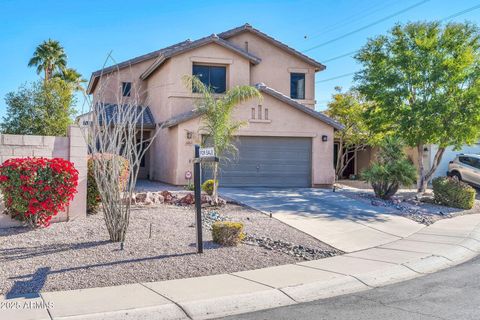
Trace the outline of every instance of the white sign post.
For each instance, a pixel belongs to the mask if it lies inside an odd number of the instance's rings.
[[[210,148],[200,148],[199,153],[200,158],[206,158],[215,157],[215,152],[213,147],[208,147]]]

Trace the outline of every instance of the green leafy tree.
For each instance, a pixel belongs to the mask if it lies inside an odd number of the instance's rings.
[[[73,68],[65,68],[61,71],[57,71],[53,74],[53,78],[58,78],[64,80],[67,84],[71,85],[72,89],[75,91],[79,91],[85,93],[85,90],[86,91],[84,86],[87,82],[77,70]]]
[[[66,68],[67,62],[67,57],[63,47],[62,47],[58,41],[49,39],[37,46],[32,58],[29,60],[28,66],[32,67],[36,67],[37,74],[44,74],[44,81],[46,82],[52,78],[53,74],[57,71],[62,71]]]
[[[335,131],[335,138],[338,145],[337,160],[336,158],[335,169],[336,177],[342,177],[344,171],[354,158],[357,152],[363,150],[368,146],[377,144],[381,138],[381,134],[374,134],[369,128],[365,119],[365,113],[371,102],[367,101],[364,96],[354,89],[346,92],[342,92],[340,87],[335,88],[337,92],[332,96],[332,100],[329,104],[325,114],[343,124],[345,129]]]
[[[377,132],[391,131],[408,145],[418,150],[418,175],[417,186],[419,192],[424,192],[438,165],[447,146],[458,148],[465,144],[470,144],[478,141],[480,125],[480,77],[479,30],[475,25],[467,23],[451,23],[443,26],[438,22],[425,23],[421,22],[394,26],[389,33],[369,40],[355,57],[363,66],[362,70],[356,74],[355,78],[358,84],[358,90],[370,100],[376,102],[366,111],[371,128]],[[438,148],[430,168],[426,169],[424,162],[424,147],[429,144],[437,144]]]
[[[43,135],[58,136],[65,136],[69,125],[73,123],[72,118],[76,112],[73,106],[75,102],[71,86],[61,79],[52,79],[46,83],[37,82],[30,85],[31,86],[23,85],[18,91],[8,93],[5,99],[7,106],[7,112],[0,126],[2,133],[13,134]]]
[[[383,199],[390,199],[398,190],[400,186],[410,186],[416,182],[416,168],[408,159],[404,151],[404,146],[398,138],[388,137],[381,145],[376,161],[368,168],[363,171],[361,175],[363,179],[371,184],[376,196]]]
[[[200,129],[201,133],[207,138],[204,142],[214,148],[216,156],[223,160],[227,160],[230,155],[235,154],[237,150],[233,142],[234,137],[239,128],[245,123],[241,121],[237,121],[232,118],[232,113],[237,105],[253,98],[262,99],[260,92],[255,87],[249,86],[236,86],[229,90],[223,95],[216,95],[210,88],[204,85],[196,76],[184,76],[184,81],[189,88],[201,95],[201,99],[198,100],[197,105],[198,110],[202,115],[202,120],[203,124]],[[218,163],[214,163],[213,168],[213,179],[214,183],[212,196],[215,202],[218,202]]]

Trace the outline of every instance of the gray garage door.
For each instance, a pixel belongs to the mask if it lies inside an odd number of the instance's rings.
[[[280,187],[311,187],[311,138],[269,137],[241,137],[236,145],[239,151],[236,159],[225,163],[221,163],[220,178],[220,185],[225,187],[228,186],[257,186]],[[203,169],[203,180],[211,178],[211,171],[208,167]]]

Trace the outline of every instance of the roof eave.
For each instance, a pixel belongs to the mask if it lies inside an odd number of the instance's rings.
[[[234,52],[242,56],[247,59],[252,63],[256,65],[260,63],[261,59],[247,52],[245,52],[241,49],[229,43],[215,35],[212,35],[203,39],[197,40],[198,42],[193,42],[192,45],[183,49],[158,57],[153,64],[149,66],[145,72],[141,74],[140,79],[145,80],[153,74],[158,68],[162,66],[165,61],[175,56],[195,49],[208,44],[214,43]]]
[[[343,130],[344,126],[340,123],[333,119],[321,113],[309,108],[298,102],[273,89],[269,87],[262,83],[256,85],[257,89],[293,107],[321,121],[337,130]]]
[[[92,74],[89,81],[86,92],[88,95],[92,94],[95,89],[96,86],[98,82],[98,76],[95,75],[95,73],[92,73]]]
[[[274,45],[293,54],[316,68],[316,71],[321,71],[325,70],[326,66],[319,62],[305,55],[291,47],[273,38],[257,29],[253,28],[250,24],[245,24],[245,25],[223,32],[218,35],[221,39],[227,39],[241,33],[246,32],[250,32],[268,41]]]

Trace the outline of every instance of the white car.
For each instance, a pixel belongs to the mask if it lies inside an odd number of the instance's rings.
[[[480,155],[474,154],[460,154],[455,157],[455,159],[449,162],[447,176],[455,177],[462,181],[478,186],[480,186]]]

